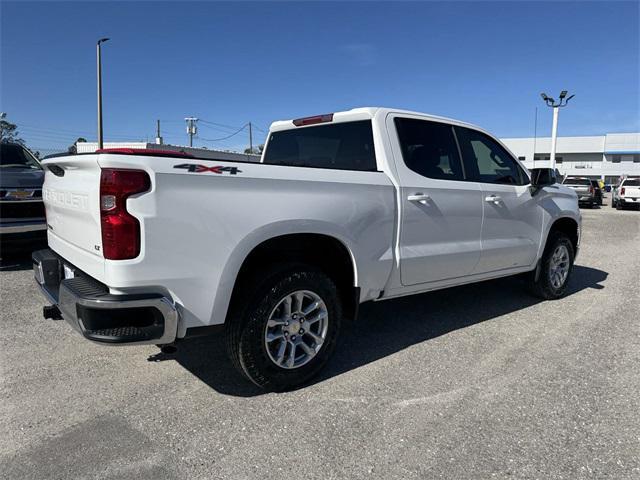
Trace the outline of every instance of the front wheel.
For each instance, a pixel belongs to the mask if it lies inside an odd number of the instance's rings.
[[[564,234],[560,232],[551,232],[540,263],[537,281],[535,277],[536,271],[532,272],[529,285],[531,291],[534,295],[544,299],[557,299],[562,297],[566,293],[566,289],[573,266],[575,255],[574,247],[570,239]]]
[[[281,391],[291,389],[305,383],[318,373],[334,351],[341,323],[342,309],[337,289],[332,279],[314,268],[301,265],[266,276],[262,281],[254,283],[244,308],[239,309],[237,317],[229,319],[227,343],[233,362],[243,375],[257,385],[268,390]]]

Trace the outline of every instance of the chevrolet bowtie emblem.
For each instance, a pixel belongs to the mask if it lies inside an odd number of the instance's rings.
[[[28,190],[16,189],[14,190],[7,190],[5,195],[4,195],[3,199],[8,200],[18,200],[25,199],[33,197],[34,190]]]

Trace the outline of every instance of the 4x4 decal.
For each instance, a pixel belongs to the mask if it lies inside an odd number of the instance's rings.
[[[174,168],[185,169],[193,173],[199,173],[210,172],[218,174],[222,174],[226,172],[232,175],[243,172],[237,168],[239,167],[219,166],[215,166],[209,167],[205,165],[197,164],[180,164],[173,167]]]

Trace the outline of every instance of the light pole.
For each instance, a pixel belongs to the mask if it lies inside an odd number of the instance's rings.
[[[557,136],[557,131],[559,108],[566,106],[569,100],[575,96],[573,95],[567,97],[568,91],[562,90],[559,96],[559,102],[556,103],[555,99],[548,97],[545,93],[541,93],[541,97],[549,107],[553,108],[552,141],[550,156],[550,168],[555,171],[556,166],[556,162],[555,158],[556,154]]]
[[[101,58],[101,44],[109,40],[109,38],[101,38],[97,43],[97,104],[98,126],[98,148],[101,149],[103,148],[103,136],[102,113],[102,91]]]

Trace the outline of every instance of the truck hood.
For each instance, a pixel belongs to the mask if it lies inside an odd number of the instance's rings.
[[[5,188],[27,187],[30,188],[41,188],[44,181],[44,173],[42,170],[10,168],[0,168],[0,187]]]

